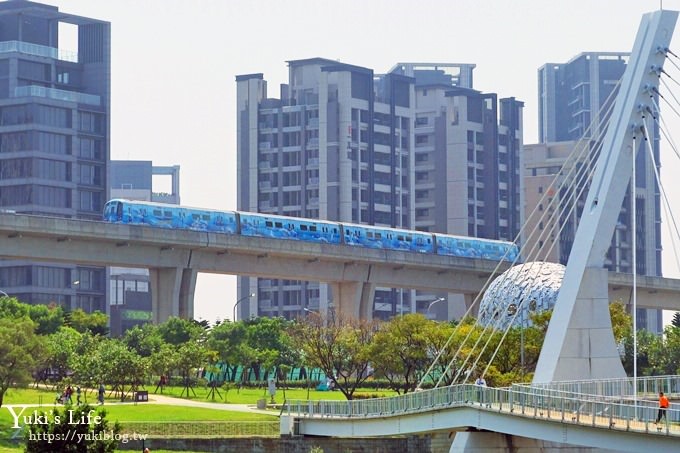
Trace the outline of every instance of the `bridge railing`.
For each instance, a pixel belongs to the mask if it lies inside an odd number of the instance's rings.
[[[322,401],[288,400],[283,404],[282,413],[301,416],[325,416],[366,417],[415,412],[442,406],[463,405],[479,399],[479,391],[480,387],[472,385],[456,385],[409,393],[394,397],[341,401]]]
[[[633,395],[633,378],[621,378],[619,379],[581,380],[544,383],[518,384],[526,387],[556,390],[580,395],[585,394],[607,396],[614,396]],[[637,391],[638,395],[650,396],[654,399],[661,391],[669,395],[676,395],[680,396],[680,376],[674,375],[662,376],[640,377],[636,380]]]
[[[285,401],[281,414],[303,417],[337,417],[364,418],[394,416],[454,407],[469,406],[478,407],[483,410],[511,413],[515,415],[590,426],[642,432],[655,432],[680,436],[680,410],[674,409],[667,410],[666,419],[660,426],[653,425],[659,408],[653,401],[646,404],[631,402],[627,399],[614,399],[585,394],[580,397],[575,397],[563,391],[519,385],[508,388],[490,388],[471,385],[457,385],[411,393],[394,397],[363,400],[337,401],[305,401],[299,400]]]

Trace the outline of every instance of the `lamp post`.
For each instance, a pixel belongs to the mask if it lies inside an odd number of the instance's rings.
[[[1,290],[0,291],[0,295],[4,297],[10,297],[5,291]]]
[[[426,310],[426,317],[429,313],[429,312],[433,305],[434,305],[439,302],[445,301],[447,299],[443,297],[440,297],[430,302]]]
[[[238,304],[246,300],[255,296],[255,293],[250,293],[250,294],[238,300],[237,301],[234,305],[233,310],[233,319],[232,317],[233,322],[236,322],[236,318],[237,308]]]

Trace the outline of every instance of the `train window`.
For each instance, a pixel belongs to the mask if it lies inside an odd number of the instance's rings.
[[[210,216],[206,214],[204,214],[200,217],[202,217],[202,220],[207,221],[211,220],[210,219]]]
[[[397,238],[397,240],[402,241],[406,240],[405,239],[404,236],[398,235]]]
[[[334,231],[332,232],[337,234],[338,233],[338,229],[336,228],[335,228],[332,230]]]
[[[282,222],[274,222],[274,226],[277,228],[282,228],[283,226]]]
[[[317,227],[313,225],[309,227],[310,231],[315,232],[317,231]]]
[[[375,233],[375,238],[377,239],[381,239],[382,237],[381,233]]]
[[[411,242],[412,241],[412,237],[410,236],[406,236],[406,240],[407,242]],[[422,238],[418,238],[417,240],[419,244],[422,244]]]
[[[300,226],[300,230],[304,231],[308,231],[306,230],[308,229],[306,225],[302,224]]]
[[[431,240],[429,237],[427,240],[428,245],[430,242],[431,244]]]
[[[266,221],[265,224],[266,227],[272,227],[273,225],[274,224],[270,221]]]
[[[162,215],[162,211],[160,210],[154,210],[153,213],[153,215],[157,217],[161,217]]]
[[[170,211],[164,211],[164,217],[171,218],[172,216],[172,212]]]
[[[367,238],[372,239],[373,237],[373,233],[369,231],[369,232],[366,233]]]
[[[345,232],[346,235],[349,235],[350,234],[350,230],[348,229],[346,229]]]
[[[199,214],[192,214],[192,219],[194,220],[198,220],[200,218]]]

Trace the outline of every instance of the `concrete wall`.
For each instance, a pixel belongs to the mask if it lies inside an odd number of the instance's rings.
[[[211,439],[154,439],[145,441],[144,446],[154,451],[161,449],[180,451],[203,451],[225,453],[240,453],[244,452],[263,453],[308,453],[313,447],[319,447],[325,453],[371,452],[390,453],[442,453],[448,452],[453,439],[448,439],[448,434],[434,436],[418,436],[383,438],[363,438],[359,439],[337,438],[292,437],[284,438],[233,438]],[[142,443],[137,441],[119,445],[118,450],[123,451],[142,451]]]

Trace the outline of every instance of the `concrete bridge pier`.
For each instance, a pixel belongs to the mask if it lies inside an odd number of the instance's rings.
[[[329,284],[331,291],[336,313],[342,318],[353,318],[362,319],[370,321],[372,319],[373,307],[373,302],[376,286],[372,283],[347,281],[349,282],[334,282]]]
[[[562,453],[614,453],[614,450],[609,450],[558,443],[493,432],[483,432],[476,431],[472,432],[457,432],[448,453],[545,453],[549,452]]]
[[[150,268],[150,283],[152,294],[152,310],[154,318],[154,323],[161,323],[172,317],[179,317],[185,319],[192,319],[194,314],[194,293],[197,275],[197,271],[193,269],[176,267],[178,268]]]

